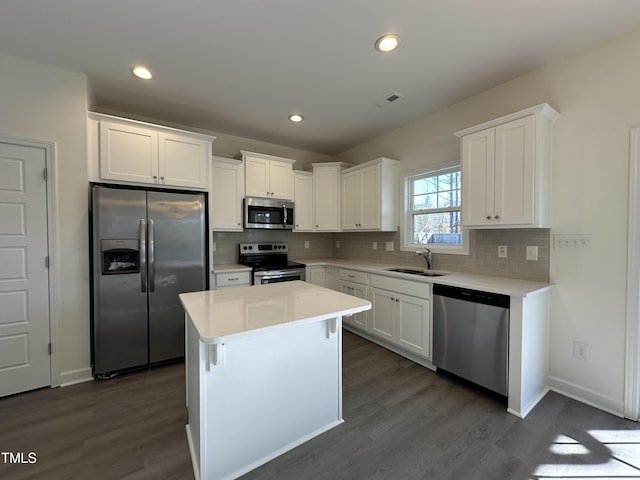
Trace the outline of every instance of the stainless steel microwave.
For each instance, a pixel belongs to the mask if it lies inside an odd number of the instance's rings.
[[[251,229],[293,229],[294,221],[294,201],[254,197],[246,197],[244,200],[244,228]]]

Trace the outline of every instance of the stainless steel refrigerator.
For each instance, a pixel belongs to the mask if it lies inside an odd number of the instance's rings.
[[[197,194],[107,187],[92,185],[91,190],[92,307],[92,355],[94,376],[105,378],[119,371],[184,357],[184,312],[179,302],[178,293],[206,290],[206,247],[205,194]]]

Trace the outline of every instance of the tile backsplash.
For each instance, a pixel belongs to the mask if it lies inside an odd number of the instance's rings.
[[[296,233],[285,231],[249,230],[243,232],[214,232],[212,237],[217,246],[214,255],[214,264],[238,263],[238,244],[246,242],[288,242],[290,259],[302,261],[313,258],[351,258],[363,260],[368,259],[389,264],[424,268],[426,264],[423,258],[413,256],[412,252],[399,251],[400,237],[399,232],[312,233]],[[440,270],[473,273],[509,278],[539,281],[549,281],[549,271],[550,229],[501,229],[499,230],[469,230],[470,247],[468,255],[433,254],[433,269]],[[526,246],[538,246],[538,261],[526,260]],[[498,245],[507,245],[507,258],[498,258]],[[387,242],[393,242],[393,251],[386,251]],[[373,242],[377,242],[377,249],[373,250]],[[309,241],[309,248],[305,248],[305,241]],[[340,241],[340,248],[336,248],[336,241]]]

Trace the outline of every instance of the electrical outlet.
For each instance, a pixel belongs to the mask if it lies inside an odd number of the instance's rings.
[[[533,261],[538,261],[538,246],[527,246],[526,249],[526,260]]]
[[[377,242],[372,242],[372,248],[373,250],[377,250]]]
[[[574,358],[586,361],[589,360],[589,345],[585,343],[577,341],[574,341]]]
[[[507,246],[505,245],[499,245],[498,248],[498,258],[507,258]]]
[[[337,240],[335,243],[335,247],[339,249],[341,245],[340,242],[340,240]]]
[[[309,248],[309,241],[305,241],[304,244],[304,248],[307,249]]]
[[[387,241],[385,250],[388,251],[393,251],[394,249],[394,242],[392,241]]]

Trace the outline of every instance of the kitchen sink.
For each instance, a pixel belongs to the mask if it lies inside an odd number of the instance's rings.
[[[429,277],[437,277],[447,275],[446,273],[442,273],[430,271],[420,270],[422,269],[400,268],[388,268],[387,271],[416,275],[424,276]]]

